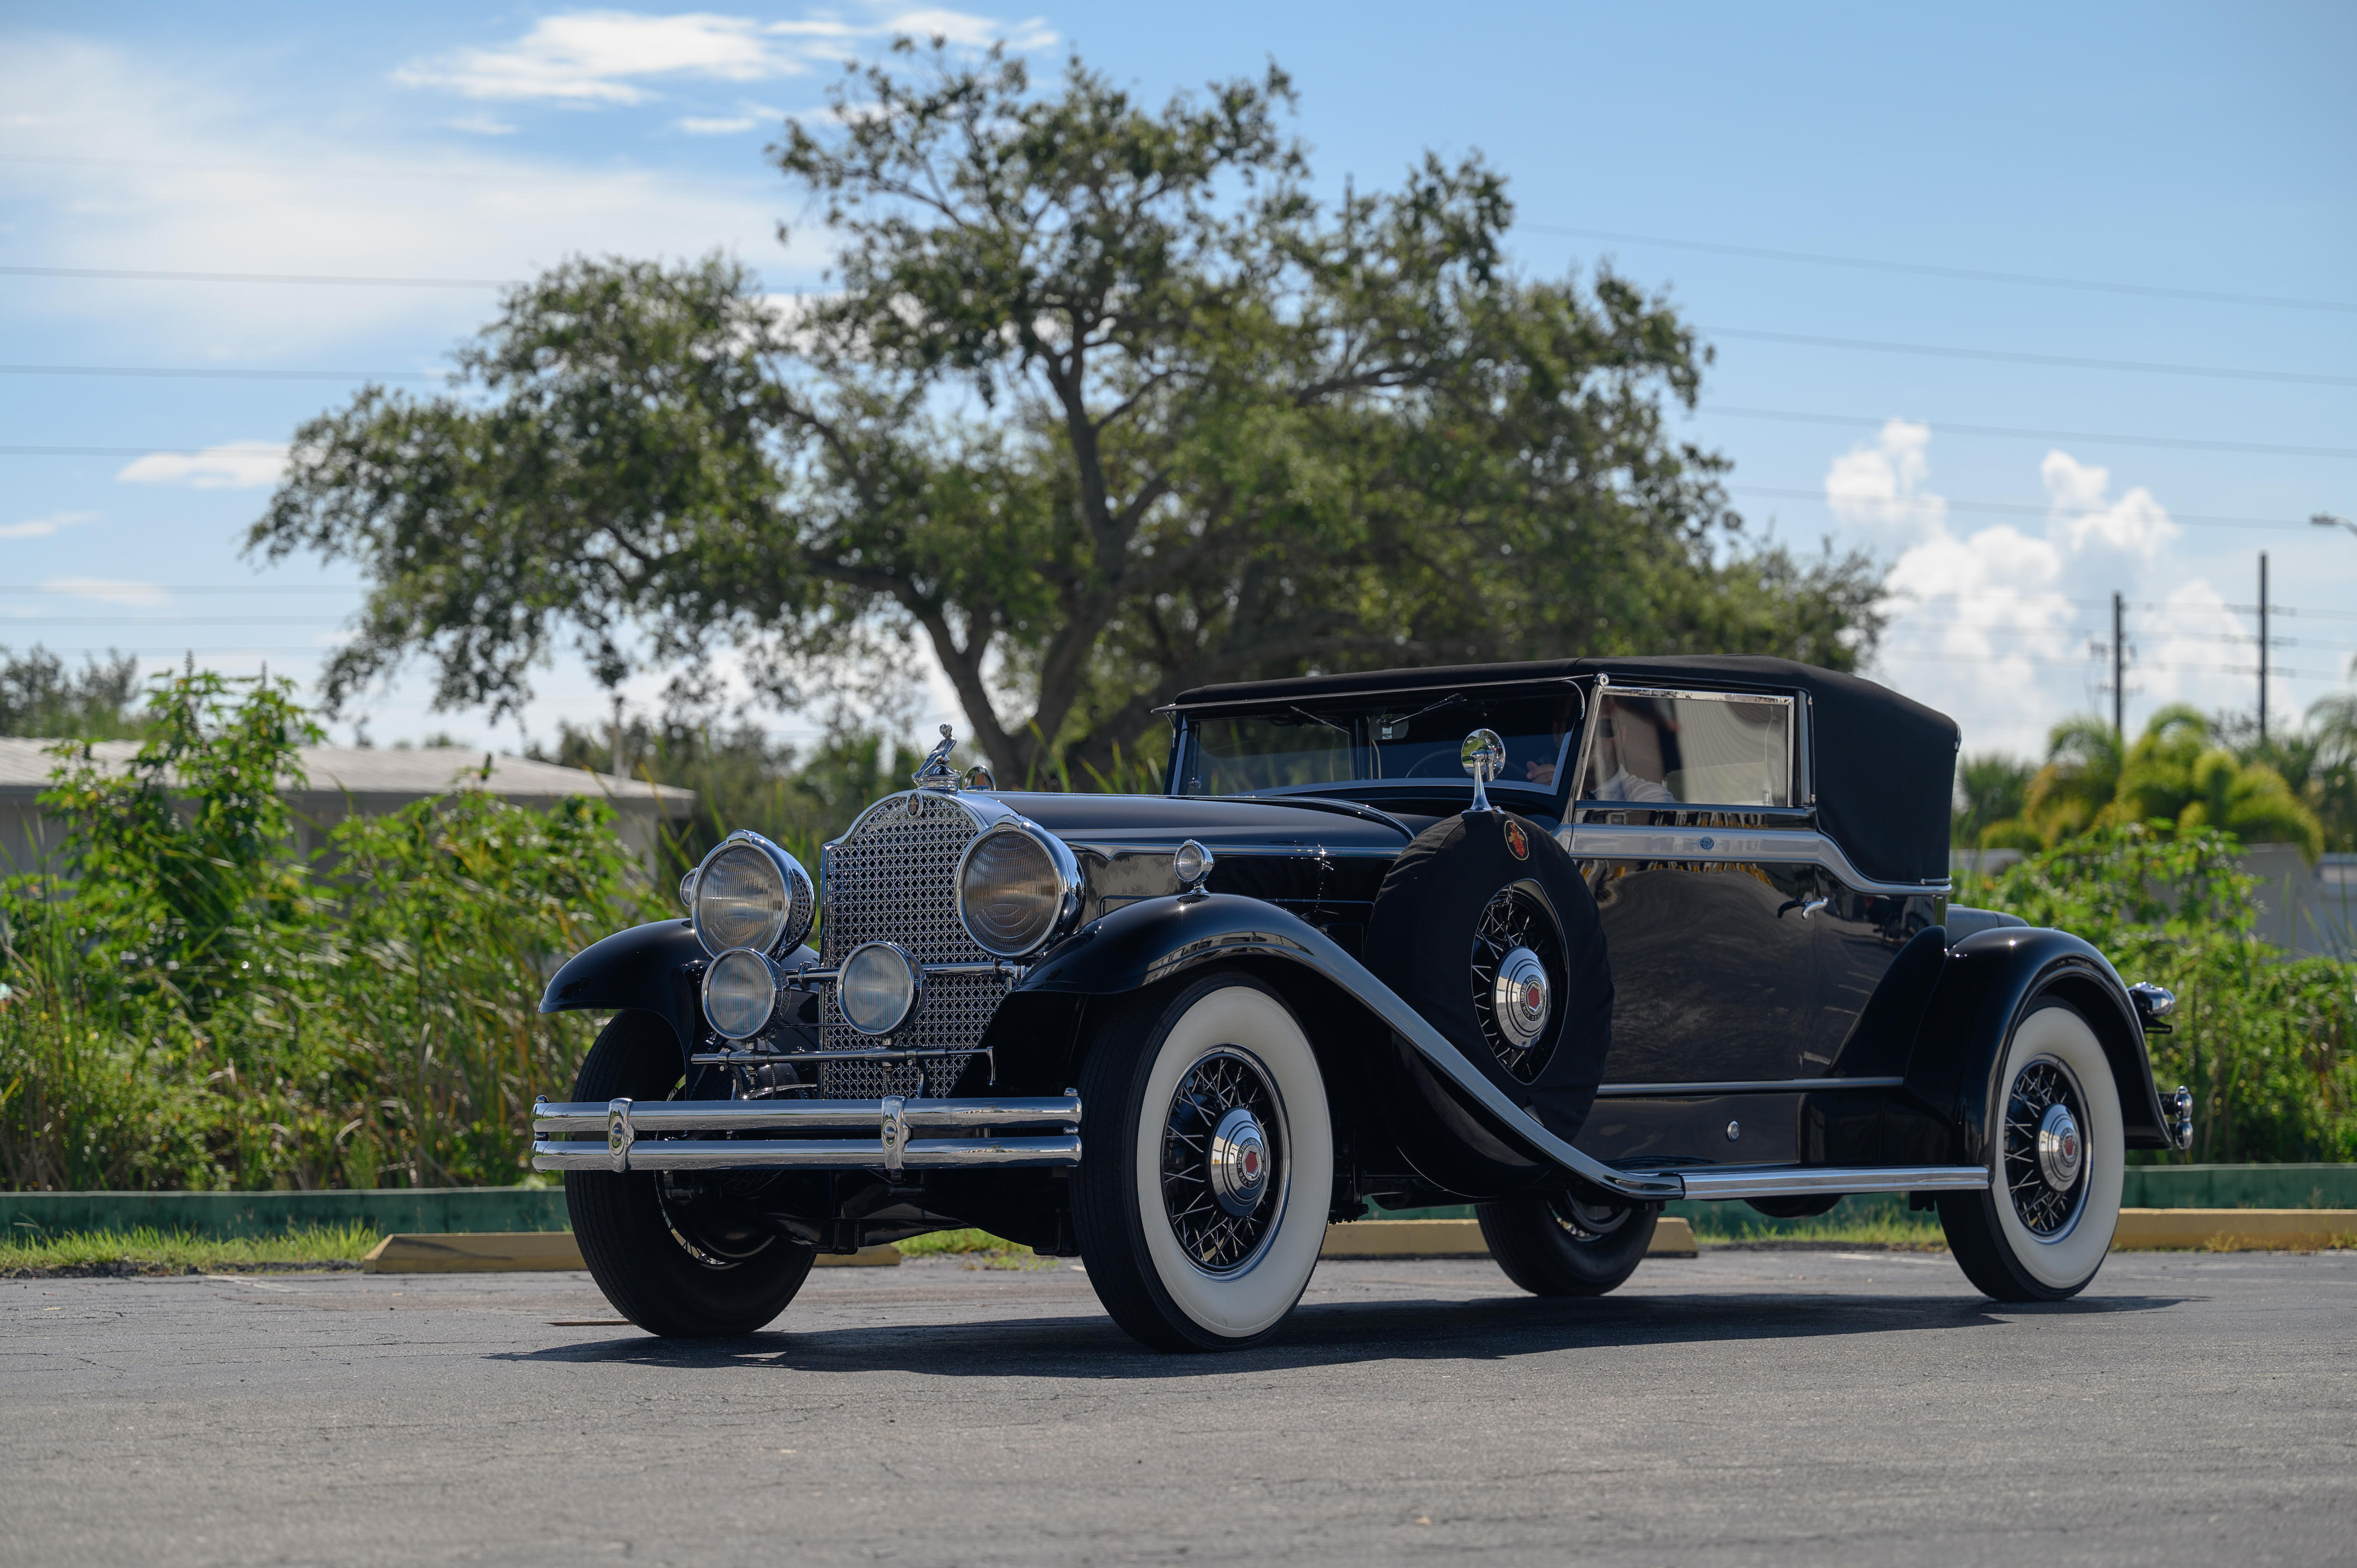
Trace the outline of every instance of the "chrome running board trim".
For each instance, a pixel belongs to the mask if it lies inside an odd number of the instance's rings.
[[[1906,1081],[1902,1076],[1647,1083],[1609,1083],[1598,1086],[1596,1098],[1673,1098],[1715,1096],[1732,1094],[1803,1093],[1843,1090],[1885,1090],[1903,1087]]]
[[[687,1101],[534,1102],[533,1165],[535,1170],[732,1169],[1011,1168],[1071,1166],[1080,1163],[1082,1103],[1076,1091],[1060,1096],[983,1099],[838,1101],[807,1100]],[[763,1140],[677,1137],[678,1133],[865,1131],[867,1140]],[[994,1135],[923,1139],[910,1136],[919,1129]],[[1011,1128],[1054,1128],[1054,1135],[1003,1136]],[[596,1135],[599,1142],[560,1141],[567,1135]]]
[[[1961,1166],[1853,1167],[1820,1166],[1688,1167],[1677,1171],[1688,1200],[1710,1200],[1896,1192],[1963,1192],[1986,1190],[1992,1183],[1987,1167]]]

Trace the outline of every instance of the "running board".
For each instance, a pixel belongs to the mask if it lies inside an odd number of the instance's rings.
[[[1689,1167],[1647,1174],[1678,1178],[1689,1201],[1901,1192],[1975,1192],[1987,1189],[1992,1178],[1986,1166],[1932,1166],[1871,1167],[1806,1166]]]

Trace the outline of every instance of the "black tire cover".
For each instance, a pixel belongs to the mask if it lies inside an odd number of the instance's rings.
[[[1419,834],[1401,854],[1383,882],[1368,927],[1364,951],[1368,966],[1517,1103],[1526,1106],[1548,1130],[1568,1141],[1577,1135],[1591,1108],[1610,1042],[1614,989],[1607,943],[1595,899],[1568,853],[1539,824],[1511,813],[1494,811],[1446,817]],[[1491,1048],[1475,1009],[1469,966],[1475,928],[1484,908],[1500,890],[1521,880],[1534,883],[1555,910],[1565,940],[1567,983],[1556,1001],[1554,1046],[1533,1082],[1523,1083],[1504,1069]]]

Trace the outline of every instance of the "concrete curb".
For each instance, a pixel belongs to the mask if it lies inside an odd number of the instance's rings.
[[[1489,1251],[1477,1220],[1467,1219],[1361,1220],[1329,1226],[1319,1256],[1327,1258],[1440,1258],[1489,1256]],[[1684,1219],[1663,1216],[1658,1222],[1647,1257],[1694,1258],[1699,1254],[1691,1227]]]
[[[2278,1208],[2233,1208],[2187,1209],[2123,1208],[2112,1250],[2302,1251],[2326,1248],[2357,1238],[2357,1209]]]
[[[578,1271],[587,1267],[571,1231],[550,1232],[490,1232],[389,1235],[380,1241],[362,1262],[363,1272],[373,1273],[428,1273]],[[870,1247],[852,1254],[819,1254],[816,1267],[897,1266],[902,1260],[898,1249],[888,1244]]]

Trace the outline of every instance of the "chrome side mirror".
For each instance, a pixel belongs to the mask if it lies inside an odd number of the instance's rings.
[[[1460,764],[1474,781],[1473,799],[1467,814],[1495,811],[1488,798],[1485,786],[1501,776],[1506,761],[1506,750],[1501,737],[1494,731],[1485,727],[1470,732],[1460,745]]]

